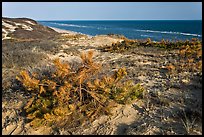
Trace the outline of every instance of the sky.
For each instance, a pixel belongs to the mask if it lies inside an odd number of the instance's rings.
[[[2,2],[2,17],[25,17],[37,20],[202,20],[202,2]]]

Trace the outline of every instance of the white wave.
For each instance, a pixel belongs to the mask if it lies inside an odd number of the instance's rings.
[[[52,23],[50,24],[55,24],[60,26],[64,26],[77,27],[84,27],[84,28],[89,26],[78,25],[70,24],[57,23]]]
[[[107,30],[107,28],[105,27],[97,27],[98,30]]]
[[[155,36],[147,35],[141,35],[139,36],[146,37],[153,37]]]
[[[185,33],[179,32],[165,31],[159,31],[149,30],[145,30],[135,29],[134,31],[146,32],[155,33],[169,34],[185,35],[192,36],[202,37],[202,35],[197,34]]]

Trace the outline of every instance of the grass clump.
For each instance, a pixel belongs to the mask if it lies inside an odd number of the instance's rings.
[[[72,68],[68,63],[63,63],[58,59],[54,60],[54,71],[45,73],[42,75],[35,73],[30,74],[26,71],[22,71],[19,76],[16,77],[20,82],[26,91],[32,93],[31,98],[27,102],[23,109],[25,111],[28,121],[33,127],[37,127],[42,125],[49,126],[61,127],[66,125],[73,126],[77,124],[75,123],[82,124],[86,121],[92,121],[97,117],[102,114],[111,114],[110,110],[116,103],[123,104],[128,103],[136,98],[141,98],[143,93],[144,89],[141,85],[137,84],[136,85],[131,81],[125,81],[123,80],[127,73],[125,68],[121,68],[113,73],[112,75],[101,75],[100,71],[102,68],[100,64],[93,61],[93,51],[89,51],[87,54],[83,53],[81,55],[82,63],[78,67]]]

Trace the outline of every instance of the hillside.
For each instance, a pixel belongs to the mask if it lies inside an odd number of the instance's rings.
[[[202,135],[202,42],[195,39],[185,42],[169,43],[168,41],[154,42],[149,39],[144,41],[140,40],[130,40],[122,36],[114,35],[105,35],[89,36],[68,31],[61,31],[58,29],[46,27],[39,24],[33,20],[25,18],[12,19],[8,18],[2,18],[2,90],[2,134],[13,134],[28,135],[32,134],[45,135],[76,135],[87,135],[89,134],[100,135],[169,135],[187,134]],[[68,124],[62,127],[47,127],[43,126],[35,129],[27,122],[25,114],[23,114],[22,109],[32,95],[24,89],[16,79],[22,70],[27,70],[30,72],[37,72],[45,75],[52,69],[53,61],[58,58],[62,61],[70,64],[74,69],[78,65],[83,62],[83,58],[80,58],[80,53],[89,51],[93,50],[93,61],[101,64],[102,68],[101,73],[109,75],[121,68],[126,68],[127,74],[123,80],[132,80],[135,84],[139,84],[146,90],[143,94],[143,98],[138,98],[127,104],[117,104],[111,111],[113,115],[100,115],[90,122],[85,122],[85,124]]]
[[[35,21],[31,19],[25,18],[8,18],[2,17],[2,40],[6,39],[17,38],[30,39],[28,38],[37,39],[48,38],[52,37],[58,33],[56,32],[50,28],[45,26],[43,26],[39,24]]]

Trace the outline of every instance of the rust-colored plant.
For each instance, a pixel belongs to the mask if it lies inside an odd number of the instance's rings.
[[[202,71],[202,43],[197,39],[193,39],[190,41],[186,41],[182,43],[182,46],[179,46],[178,50],[178,55],[179,63],[180,65],[177,65],[178,63],[170,64],[169,63],[166,67],[172,70],[170,67],[171,65],[175,66],[174,70],[177,71],[181,72],[186,71],[198,71],[198,72]]]
[[[66,125],[70,126],[79,123],[83,124],[85,120],[93,120],[97,117],[102,114],[110,114],[110,110],[113,106],[113,104],[121,103],[123,104],[127,103],[136,98],[142,97],[143,87],[130,81],[121,82],[123,78],[127,75],[126,69],[122,68],[117,71],[110,76],[102,75],[100,74],[101,66],[99,63],[94,62],[93,57],[93,51],[89,51],[88,53],[82,53],[81,55],[82,63],[76,68],[71,68],[69,64],[63,63],[58,59],[54,60],[54,71],[49,75],[39,77],[38,73],[34,75],[30,74],[30,76],[27,71],[22,71],[17,78],[22,84],[22,85],[27,91],[35,93],[28,101],[24,107],[28,121],[32,125],[35,127],[42,125],[51,126],[58,126],[58,127]]]

